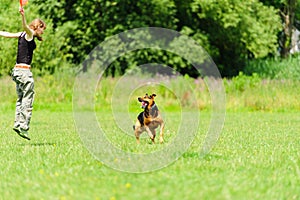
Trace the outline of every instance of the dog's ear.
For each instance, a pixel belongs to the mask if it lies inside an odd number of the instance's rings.
[[[156,94],[153,94],[150,96],[155,97],[156,97]]]

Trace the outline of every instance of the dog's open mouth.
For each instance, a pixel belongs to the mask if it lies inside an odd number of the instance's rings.
[[[143,108],[145,108],[147,105],[148,104],[144,101],[142,101],[141,106]]]

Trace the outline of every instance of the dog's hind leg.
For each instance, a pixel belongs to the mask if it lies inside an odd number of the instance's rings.
[[[133,125],[135,137],[136,137],[137,144],[141,143],[140,142],[139,137],[140,139],[140,134],[144,131],[141,130],[141,126],[137,123],[134,125]]]
[[[154,129],[150,129],[153,136],[153,138],[152,142],[154,143],[154,140],[156,136],[156,130]]]
[[[135,130],[135,135],[137,144],[140,144],[140,138],[139,140],[141,132],[137,130]]]

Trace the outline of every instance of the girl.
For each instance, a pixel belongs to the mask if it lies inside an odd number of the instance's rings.
[[[20,13],[22,17],[22,22],[23,32],[13,33],[2,31],[0,31],[0,36],[11,38],[18,38],[18,46],[16,64],[13,70],[12,74],[12,78],[16,85],[17,98],[16,107],[15,120],[13,129],[17,134],[26,139],[30,140],[28,132],[29,128],[30,121],[32,113],[32,109],[34,97],[34,82],[31,71],[30,71],[33,54],[34,49],[36,48],[36,44],[34,39],[36,38],[40,41],[42,41],[42,34],[46,28],[46,24],[42,20],[38,19],[33,20],[29,25],[27,25],[23,8],[20,8]]]

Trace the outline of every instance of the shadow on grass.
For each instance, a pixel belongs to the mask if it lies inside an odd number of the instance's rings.
[[[42,143],[23,143],[19,145],[24,146],[39,146],[37,147],[42,146],[56,146],[57,144],[58,143],[44,142],[46,143],[40,142]]]
[[[185,158],[196,158],[203,159],[209,161],[209,160],[222,158],[222,156],[218,154],[210,154],[210,153],[203,155],[201,153],[197,152],[187,152],[183,154],[182,157]]]

